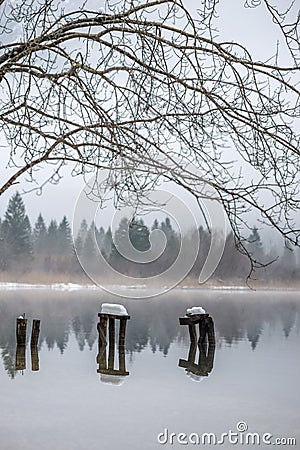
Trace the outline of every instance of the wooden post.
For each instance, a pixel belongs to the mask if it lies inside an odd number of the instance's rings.
[[[26,346],[26,333],[27,323],[27,319],[19,318],[17,318],[16,327],[16,333],[17,345],[20,346]]]
[[[100,344],[99,347],[99,352],[97,358],[97,362],[99,365],[99,369],[102,370],[104,369],[105,371],[107,368],[107,359],[106,350],[106,346]]]
[[[209,344],[208,348],[207,359],[207,369],[210,373],[213,368],[214,362],[215,349],[215,345],[213,344]]]
[[[40,320],[34,319],[32,325],[31,343],[31,347],[37,347],[38,343],[39,336],[40,330]]]
[[[194,324],[190,324],[189,327],[189,333],[191,342],[195,342],[197,341],[197,337],[196,328]]]
[[[125,354],[125,348],[124,343],[123,345],[119,345],[118,351],[119,353],[119,371],[123,372],[124,374],[126,371]]]
[[[31,363],[32,371],[39,371],[39,358],[37,345],[33,346],[31,346]]]
[[[115,319],[111,318],[109,318],[109,348],[108,365],[108,369],[114,369],[114,365],[115,347]]]
[[[192,363],[194,363],[196,354],[197,346],[196,342],[194,341],[193,340],[190,344],[190,347],[188,357],[188,361]]]
[[[15,370],[25,370],[26,368],[26,346],[24,345],[17,345],[16,349],[15,366]]]
[[[202,371],[205,372],[209,373],[212,371],[214,362],[215,346],[215,345],[206,344],[203,344],[199,345],[199,360],[198,364]]]
[[[119,346],[124,346],[125,344],[126,329],[127,319],[120,318],[119,336]]]
[[[126,376],[130,374],[126,371],[125,348],[126,323],[130,318],[130,316],[122,316],[115,314],[98,313],[98,317],[100,318],[100,322],[96,325],[99,333],[99,342],[98,340],[99,349],[97,357],[97,362],[99,365],[97,372],[101,374],[108,374],[118,376]],[[116,325],[116,320],[119,320],[119,327],[118,350],[119,368],[114,370],[115,356]],[[105,356],[107,355],[106,350],[107,340],[106,336],[107,332],[107,323],[108,325],[108,339],[109,345],[108,354],[108,358]]]
[[[207,329],[209,345],[215,345],[215,339],[214,324],[213,320],[210,316],[207,320]]]
[[[200,336],[199,337],[199,341],[198,341],[200,345],[205,343],[206,341],[207,330],[206,327],[206,317],[201,317],[199,324],[199,332]]]
[[[100,345],[106,345],[107,343],[107,337],[106,339],[107,333],[107,318],[102,316],[100,317],[100,321],[97,325],[97,329],[99,334]]]

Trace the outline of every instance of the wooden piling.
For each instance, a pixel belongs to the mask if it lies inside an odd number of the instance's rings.
[[[206,342],[207,334],[207,319],[206,317],[202,317],[200,320],[199,325],[199,339],[198,343],[201,345],[205,343]]]
[[[40,320],[34,319],[32,325],[31,343],[31,347],[37,347],[38,343],[39,336],[40,330]]]
[[[115,346],[115,319],[113,318],[109,318],[109,346],[108,365],[108,369],[112,370],[114,367]]]
[[[125,346],[123,345],[119,345],[118,351],[119,355],[119,371],[123,373],[127,372],[126,371],[125,352]]]
[[[107,374],[117,376],[126,376],[130,374],[126,370],[125,345],[126,330],[127,320],[129,320],[131,316],[122,316],[114,314],[103,313],[99,313],[98,316],[101,319],[97,325],[97,329],[99,333],[99,351],[97,357],[97,361],[99,365],[98,373],[103,374]],[[119,369],[114,369],[116,332],[116,320],[119,320],[119,330],[118,349]],[[106,336],[107,332],[107,323],[108,325],[108,340],[109,344],[108,355],[108,359],[106,356],[106,348],[107,340]]]
[[[180,325],[188,325],[189,329],[190,341],[192,342],[196,342],[197,338],[196,325],[199,324],[199,338],[198,342],[200,345],[204,344],[208,341],[210,345],[215,345],[215,340],[214,323],[212,318],[207,314],[198,314],[196,315],[188,315],[184,317],[180,317],[179,320]]]
[[[99,335],[100,345],[106,345],[107,343],[107,321],[108,321],[107,317],[105,317],[101,316],[100,319],[99,323],[97,324],[97,328]]]
[[[107,368],[107,357],[106,346],[100,344],[99,347],[99,352],[97,356],[97,362],[99,365],[99,369],[102,370],[106,370]]]
[[[39,361],[38,348],[36,344],[35,346],[31,346],[31,365],[32,371],[39,371]]]
[[[212,371],[213,367],[214,360],[215,346],[207,344],[198,344],[199,350],[199,356],[198,363],[195,362],[196,350],[197,344],[191,342],[188,356],[188,360],[179,359],[178,366],[186,369],[186,371],[198,376],[208,376],[211,371]]]
[[[189,333],[191,342],[195,342],[197,341],[197,337],[196,328],[194,324],[191,324],[187,327],[189,327]]]
[[[25,370],[26,368],[26,346],[24,345],[17,345],[16,349],[15,364],[15,370]]]
[[[125,344],[126,329],[127,319],[120,318],[119,336],[119,346],[124,346]]]
[[[209,344],[211,347],[211,345],[215,345],[215,339],[214,324],[213,320],[210,316],[208,319],[207,328],[207,332]]]
[[[191,341],[190,346],[188,357],[188,361],[192,363],[194,363],[196,355],[197,345],[198,344],[194,341]]]
[[[17,318],[16,321],[16,332],[17,346],[26,346],[26,337],[27,323],[27,319],[19,318]]]

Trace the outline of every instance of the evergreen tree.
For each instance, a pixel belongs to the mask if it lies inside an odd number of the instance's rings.
[[[279,279],[288,280],[299,279],[299,272],[297,269],[296,259],[294,249],[292,248],[287,244],[286,244],[283,249],[283,253],[279,260],[280,266],[280,270],[278,276]]]
[[[47,241],[46,249],[49,254],[56,254],[58,250],[58,228],[56,220],[51,219],[47,232],[47,238],[46,243]]]
[[[161,222],[161,224],[160,228],[164,233],[166,237],[168,242],[174,240],[176,234],[172,227],[171,221],[169,217],[166,217],[165,221]]]
[[[128,254],[128,241],[127,237],[128,231],[129,224],[128,226],[128,220],[125,216],[124,218],[122,218],[116,231],[115,230],[114,238],[111,242],[111,246],[110,261],[115,269],[119,269],[123,266],[125,261],[121,254]],[[109,228],[110,234],[111,232]]]
[[[104,248],[105,235],[105,231],[103,227],[101,226],[97,233],[96,238],[98,246],[98,247],[102,252]]]
[[[75,246],[76,252],[78,256],[82,256],[85,242],[88,230],[88,226],[86,221],[87,220],[83,219],[80,226],[75,242]]]
[[[103,253],[105,257],[109,258],[112,252],[113,243],[111,230],[110,226],[105,234],[103,243],[102,252]]]
[[[150,233],[148,228],[144,223],[142,219],[138,220],[132,220],[129,227],[129,237],[132,244],[137,250],[141,251],[145,251],[149,249],[150,247],[149,235]]]
[[[248,250],[252,257],[258,261],[261,261],[263,254],[263,247],[260,235],[259,235],[257,227],[254,227],[252,231],[252,232],[248,238]]]
[[[180,239],[179,237],[173,228],[169,217],[166,217],[165,221],[161,222],[160,229],[165,234],[167,241],[166,248],[161,259],[161,261],[166,268],[171,266],[171,265],[176,259],[178,255],[180,247]]]
[[[114,242],[118,248],[123,252],[121,253],[126,253],[126,251],[128,247],[128,233],[129,225],[128,220],[126,217],[122,218],[116,231],[114,237]]]
[[[9,201],[8,205],[1,228],[2,239],[4,239],[6,244],[6,256],[9,262],[22,262],[30,260],[32,256],[31,228],[29,219],[26,213],[24,203],[20,194],[16,192]]]
[[[3,222],[1,222],[0,225],[0,270],[2,271],[7,269],[9,264],[9,250],[6,239],[4,231]]]
[[[58,252],[61,254],[70,254],[71,252],[72,246],[71,229],[68,221],[66,217],[67,216],[64,216],[58,227],[57,231],[58,245]]]
[[[95,259],[96,255],[96,245],[95,232],[95,225],[93,221],[88,229],[84,243],[83,250],[83,254],[82,254],[85,259],[91,263],[93,263]]]
[[[157,219],[155,219],[152,225],[151,230],[152,231],[158,229],[159,229],[159,223]]]
[[[33,241],[34,251],[36,254],[40,254],[44,253],[46,247],[47,229],[43,218],[40,212],[39,215],[35,224],[33,232]]]

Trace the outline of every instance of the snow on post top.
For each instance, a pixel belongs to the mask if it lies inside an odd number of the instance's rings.
[[[128,313],[126,309],[123,305],[120,304],[104,303],[101,306],[101,313],[106,314],[110,314],[122,316],[127,316],[128,314]]]
[[[186,314],[189,315],[193,315],[206,314],[206,311],[200,306],[195,306],[190,308],[189,307],[186,311]]]

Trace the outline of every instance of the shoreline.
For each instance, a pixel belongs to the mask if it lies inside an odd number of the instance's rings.
[[[84,284],[68,282],[66,283],[33,283],[11,282],[0,282],[0,291],[27,290],[77,291],[82,290],[87,290],[91,291],[104,290],[117,289],[121,291],[139,290],[143,291],[148,290],[150,291],[158,289],[154,287],[149,288],[145,285],[129,285],[107,284],[103,284],[102,286],[89,283]],[[246,292],[257,291],[287,291],[296,292],[300,291],[300,286],[296,286],[278,285],[274,286],[268,285],[261,286],[261,285],[254,286],[240,285],[216,285],[212,284],[202,285],[192,285],[178,285],[173,287],[166,285],[162,286],[166,291],[170,290],[191,291],[242,291]]]

